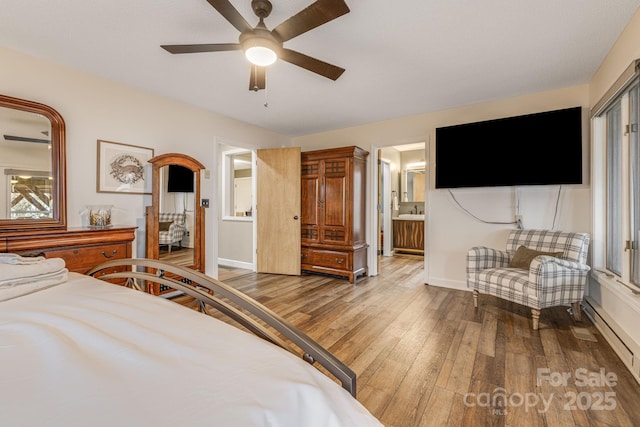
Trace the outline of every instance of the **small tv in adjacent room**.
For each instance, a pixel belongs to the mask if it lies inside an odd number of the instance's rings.
[[[435,172],[436,188],[491,187],[504,186],[578,184],[582,184],[582,107],[564,109],[499,119],[437,128],[436,135]]]
[[[190,193],[194,192],[194,172],[188,168],[178,165],[168,165],[167,191],[171,193]]]

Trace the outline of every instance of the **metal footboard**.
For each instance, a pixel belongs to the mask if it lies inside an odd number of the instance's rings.
[[[206,314],[210,314],[206,307],[208,305],[216,309],[258,336],[299,356],[311,364],[317,363],[331,373],[352,396],[356,397],[356,374],[335,356],[303,332],[263,305],[239,291],[216,279],[210,277],[198,271],[156,260],[142,258],[138,259],[131,258],[107,261],[93,268],[87,274],[103,280],[126,279],[126,286],[145,292],[147,281],[170,287],[196,299],[200,311]],[[298,347],[300,351],[294,350],[288,343],[255,319],[259,319]],[[102,270],[125,266],[126,271],[112,272]],[[143,267],[140,272],[134,267]],[[174,278],[179,276],[182,280]]]

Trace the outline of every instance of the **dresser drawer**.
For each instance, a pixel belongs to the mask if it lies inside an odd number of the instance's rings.
[[[311,263],[316,266],[324,267],[343,270],[348,270],[352,268],[351,253],[335,251],[311,249]]]
[[[128,245],[125,243],[112,244],[96,246],[81,246],[70,248],[49,250],[45,252],[47,258],[59,257],[65,259],[66,267],[71,271],[85,273],[93,267],[108,260],[115,259],[119,259],[128,257]]]

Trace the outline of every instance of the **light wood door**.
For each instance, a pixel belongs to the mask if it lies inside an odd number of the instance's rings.
[[[270,149],[257,150],[257,193],[256,197],[257,245],[257,272],[294,275],[300,275],[300,253],[301,243],[300,239],[301,171],[301,155],[299,146],[290,148]]]

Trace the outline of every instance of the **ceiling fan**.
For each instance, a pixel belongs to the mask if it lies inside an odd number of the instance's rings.
[[[268,0],[251,0],[252,9],[259,19],[259,23],[255,27],[251,27],[229,0],[206,0],[214,8],[228,21],[241,32],[238,43],[174,45],[161,45],[162,48],[173,54],[242,50],[247,58],[252,64],[250,78],[249,90],[257,91],[266,88],[266,67],[274,63],[278,58],[330,79],[337,80],[346,69],[336,66],[306,55],[283,47],[283,43],[295,37],[350,12],[349,8],[343,0],[319,0],[313,3],[295,15],[286,20],[270,31],[264,23],[264,19],[268,17],[272,9],[272,3]]]

